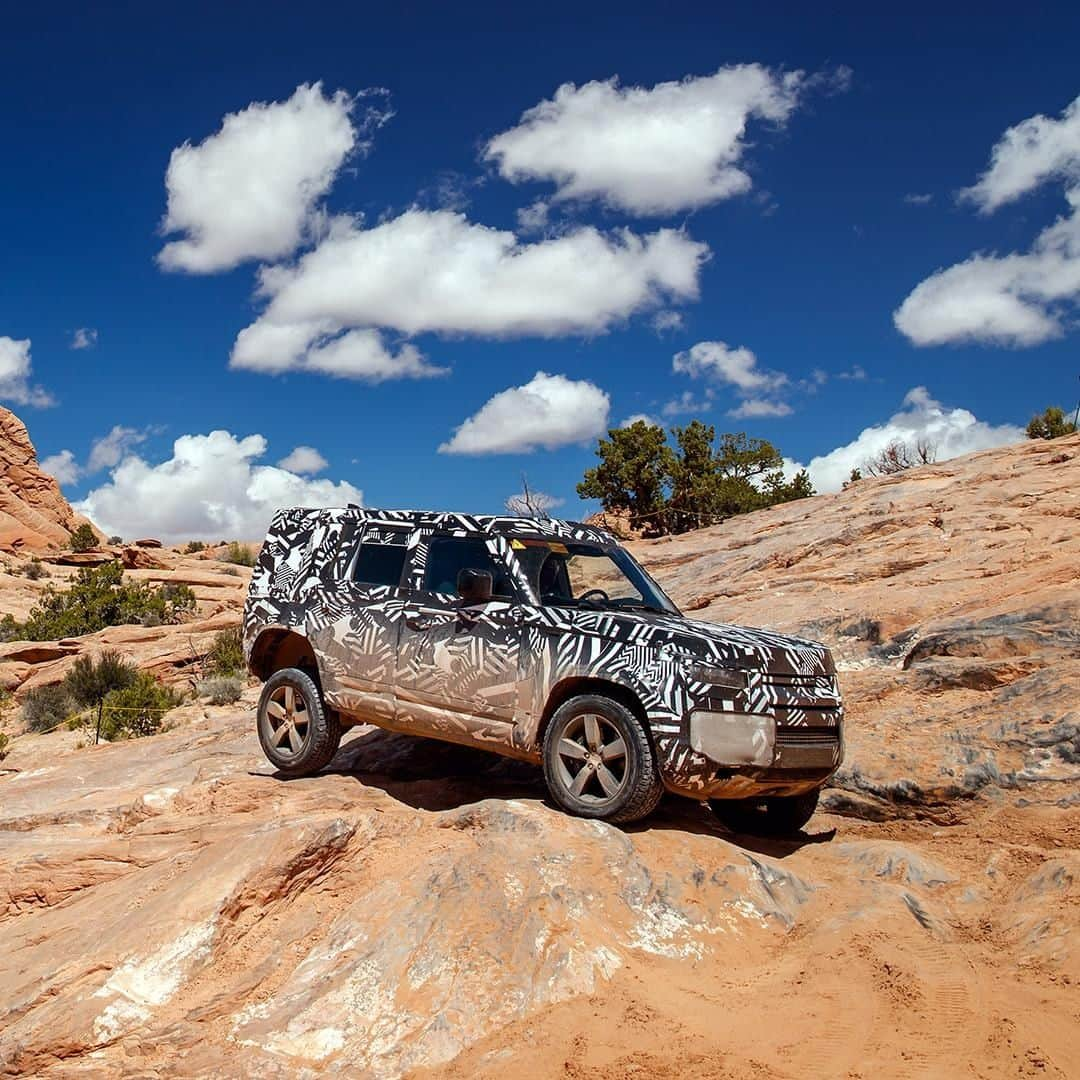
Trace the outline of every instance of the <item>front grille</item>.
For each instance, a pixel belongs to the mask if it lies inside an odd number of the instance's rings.
[[[780,745],[803,746],[828,745],[833,746],[837,744],[839,740],[838,729],[834,727],[810,726],[778,726],[776,733],[776,743]]]
[[[793,674],[787,674],[772,672],[764,672],[762,676],[763,681],[769,684],[780,686],[813,686],[823,678],[830,678],[830,676]]]
[[[766,702],[777,711],[778,722],[784,723],[783,711],[815,712],[821,714],[823,720],[832,712],[839,710],[841,706],[839,690],[835,676],[790,675],[766,672],[761,675],[757,691]],[[750,688],[749,695],[755,696],[755,690]]]
[[[808,726],[778,726],[775,740],[776,764],[783,768],[815,768],[830,767],[836,764],[839,758],[839,730],[834,727]]]

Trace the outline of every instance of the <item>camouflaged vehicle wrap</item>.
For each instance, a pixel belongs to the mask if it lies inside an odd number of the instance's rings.
[[[474,745],[531,761],[541,760],[542,722],[550,695],[569,679],[598,679],[632,692],[645,713],[664,782],[670,790],[698,798],[796,793],[819,786],[843,760],[842,704],[831,654],[820,644],[760,630],[695,621],[673,614],[582,609],[541,604],[511,548],[517,538],[579,541],[612,549],[618,541],[603,529],[565,521],[349,508],[282,511],[273,520],[253,573],[242,626],[248,663],[262,634],[285,630],[304,636],[312,646],[325,699],[349,723],[371,722],[390,729]],[[435,534],[481,538],[520,596],[467,607],[455,596],[423,591],[428,540]],[[720,768],[689,745],[689,718],[694,709],[772,715],[776,720],[776,750],[771,766]],[[407,571],[402,587],[375,587],[350,581],[350,566],[361,543],[405,546]],[[694,663],[745,672],[745,689],[694,681],[690,669]],[[812,748],[814,768],[803,767]]]

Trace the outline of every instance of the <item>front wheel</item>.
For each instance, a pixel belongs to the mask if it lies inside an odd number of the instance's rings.
[[[325,708],[318,686],[308,674],[296,668],[287,668],[274,673],[264,685],[257,708],[257,724],[260,743],[267,758],[281,773],[290,778],[310,775],[324,768],[333,758],[340,744],[341,729],[336,715]]]
[[[652,748],[643,725],[629,709],[612,699],[599,695],[583,695],[567,701],[555,712],[546,731],[543,750],[544,774],[551,797],[562,809],[577,816],[619,823],[631,822],[647,816],[659,802],[663,789]]]
[[[776,796],[757,799],[711,799],[708,804],[719,820],[734,831],[764,835],[782,836],[797,833],[809,822],[816,810],[821,789],[815,789],[809,792],[793,796]]]

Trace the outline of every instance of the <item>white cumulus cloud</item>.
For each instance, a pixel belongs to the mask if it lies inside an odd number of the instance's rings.
[[[762,370],[758,367],[755,353],[744,347],[733,348],[721,341],[707,341],[697,343],[688,350],[676,354],[673,359],[673,371],[696,377],[706,376],[727,383],[745,392],[763,392],[778,389],[787,383],[787,376],[781,373]]]
[[[867,427],[852,441],[825,454],[813,458],[806,467],[816,489],[822,493],[839,491],[855,467],[861,469],[867,460],[896,441],[912,445],[921,440],[931,443],[936,453],[936,460],[943,461],[967,453],[1021,441],[1025,438],[1025,430],[1012,424],[993,425],[977,419],[969,409],[946,406],[933,399],[925,387],[915,387],[905,396],[901,410],[882,423]],[[804,467],[796,462],[786,462],[786,471],[790,474]]]
[[[663,416],[670,418],[690,414],[700,414],[711,411],[713,407],[715,394],[713,389],[706,387],[702,396],[698,397],[690,390],[685,390],[680,394],[664,404],[661,411]]]
[[[300,85],[287,101],[271,103],[256,102],[241,111],[225,116],[220,130],[196,145],[186,142],[172,152],[166,176],[168,203],[162,232],[186,234],[166,244],[157,258],[163,268],[204,274],[228,269],[248,259],[279,259],[295,250],[318,223],[317,203],[330,188],[339,169],[352,152],[365,152],[370,144],[360,138],[391,115],[376,108],[368,109],[358,124],[353,122],[357,99],[341,91],[327,97],[320,83]]]
[[[6,336],[0,336],[0,400],[8,400],[20,405],[46,407],[55,404],[54,400],[48,392],[30,382],[32,372],[31,349],[31,339],[16,339]]]
[[[622,420],[618,426],[625,429],[632,426],[636,423],[641,422],[651,426],[661,426],[661,421],[650,414],[644,413],[635,413]]]
[[[97,343],[98,339],[98,333],[97,329],[86,327],[80,327],[73,332],[70,348],[74,350],[82,350],[94,347]]]
[[[306,478],[283,468],[256,464],[266,453],[267,441],[260,433],[241,438],[221,429],[208,434],[183,435],[174,442],[172,457],[154,465],[131,453],[114,468],[107,483],[91,491],[76,507],[106,532],[122,535],[151,534],[171,543],[191,538],[215,540],[222,538],[260,540],[275,510],[291,506],[337,506],[362,502],[362,493],[350,483]]]
[[[398,378],[426,378],[447,374],[449,369],[431,364],[416,346],[408,343],[401,345],[396,353],[387,347],[380,332],[369,328],[348,330],[335,336],[322,330],[328,323],[303,322],[295,324],[276,325],[263,319],[242,330],[237,338],[230,361],[231,367],[270,374],[296,370],[375,383]]]
[[[61,485],[71,485],[81,478],[115,466],[124,458],[132,447],[145,441],[155,429],[138,429],[115,424],[109,432],[93,441],[86,464],[81,466],[71,450],[65,449],[44,459],[41,464],[43,469],[54,476]]]
[[[351,363],[365,370],[369,362],[352,358],[361,349],[372,352],[372,328],[389,328],[408,336],[428,332],[496,337],[598,334],[642,309],[658,308],[668,301],[696,299],[700,267],[709,251],[679,230],[663,229],[642,237],[624,229],[609,235],[589,227],[533,243],[523,243],[512,233],[472,223],[459,213],[413,209],[367,230],[347,219],[336,219],[323,241],[294,265],[264,267],[260,273],[260,293],[269,301],[258,320],[239,334],[231,359],[233,366],[266,371],[312,368],[342,375]],[[437,374],[411,346],[405,346],[395,360],[373,366],[400,374]]]
[[[72,451],[67,449],[63,449],[57,453],[43,458],[40,462],[40,468],[45,472],[53,476],[61,486],[69,486],[76,483],[83,472],[78,464]]]
[[[753,183],[742,162],[747,148],[746,131],[751,119],[783,126],[794,110],[808,81],[803,71],[782,73],[755,63],[723,67],[711,75],[661,83],[652,87],[620,86],[618,78],[559,86],[552,99],[543,101],[525,112],[516,126],[493,137],[482,153],[508,181],[549,180],[556,184],[554,201],[595,200],[638,214],[655,215],[691,209],[747,192]]]
[[[990,165],[975,184],[961,192],[961,197],[972,202],[984,213],[989,213],[1035,189],[1050,179],[1061,179],[1071,186],[1080,181],[1080,96],[1066,107],[1059,119],[1038,115],[1027,119],[1007,130],[992,150]]]
[[[740,419],[749,418],[783,417],[791,414],[793,410],[786,402],[753,398],[747,398],[736,407],[728,411],[729,416]]]
[[[95,440],[92,444],[85,471],[91,474],[110,468],[118,464],[131,448],[145,441],[151,432],[149,429],[138,429],[119,425],[115,425],[106,435]]]
[[[279,468],[301,474],[315,474],[327,468],[328,462],[318,450],[312,447],[302,445],[296,447],[284,458],[277,463]]]
[[[540,447],[550,450],[566,445],[587,442],[602,435],[607,427],[610,402],[608,394],[589,381],[576,381],[563,376],[538,372],[529,383],[497,393],[475,414],[459,426],[450,440],[439,447],[439,453],[460,454],[525,453]]]
[[[1072,321],[1071,312],[1080,297],[1080,97],[1057,119],[1037,115],[1007,130],[992,152],[990,165],[977,182],[960,195],[987,214],[1052,180],[1064,181],[1069,212],[1039,234],[1027,252],[1005,254],[975,254],[960,263],[939,270],[916,286],[893,315],[896,327],[918,346],[973,342],[1020,347],[1033,346],[1063,335]]]
[[[786,374],[761,368],[754,353],[746,347],[732,347],[721,341],[703,341],[673,356],[672,368],[675,373],[688,375],[693,378],[702,378],[731,387],[741,400],[739,404],[727,412],[733,418],[778,417],[790,415],[792,411],[790,405],[775,396],[789,385],[789,380]],[[664,408],[667,415],[694,410],[694,398],[688,391]],[[705,394],[710,404],[714,393],[710,390]]]

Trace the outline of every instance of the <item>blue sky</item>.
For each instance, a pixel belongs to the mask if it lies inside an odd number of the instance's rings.
[[[893,315],[921,282],[976,255],[1029,253],[1080,185],[1080,143],[1062,115],[1080,92],[1076,60],[1080,12],[1074,5],[971,9],[909,8],[902,19],[854,7],[737,9],[689,5],[455,8],[410,4],[390,13],[349,5],[193,5],[169,15],[131,6],[22,8],[5,14],[5,63],[0,69],[0,124],[6,161],[0,173],[0,337],[30,346],[0,362],[0,392],[27,423],[42,458],[70,452],[69,498],[87,497],[105,527],[177,535],[250,528],[258,514],[230,518],[214,503],[249,498],[254,466],[272,466],[298,446],[315,448],[326,462],[317,477],[361,490],[369,504],[498,511],[526,471],[530,485],[564,501],[560,514],[585,514],[573,487],[594,459],[592,431],[639,413],[679,423],[692,417],[773,440],[792,461],[807,463],[876,430],[859,448],[891,433],[890,417],[930,426],[948,453],[1002,441],[1047,403],[1073,407],[1078,393],[1072,239],[1056,240],[1052,280],[1032,303],[1026,287],[951,277],[921,294],[902,333]],[[324,231],[334,219],[363,245],[384,224],[397,268],[412,220],[426,238],[439,213],[464,215],[449,245],[482,240],[481,229],[515,232],[519,246],[549,244],[589,229],[625,255],[627,240],[668,230],[684,248],[665,261],[661,279],[690,274],[693,288],[681,294],[645,279],[643,301],[611,302],[597,281],[575,282],[583,260],[519,276],[537,310],[513,317],[517,298],[487,292],[519,277],[481,274],[451,315],[427,295],[378,298],[365,248],[298,283],[290,320],[336,288],[360,313],[319,330],[322,346],[351,330],[375,331],[400,372],[414,353],[446,375],[373,381],[352,360],[349,379],[294,368],[278,374],[228,364],[238,335],[265,315],[269,299],[254,296],[260,265],[291,275],[312,252],[331,263]],[[191,231],[162,236],[170,155],[187,141],[197,150],[229,114],[291,99],[300,85],[320,83],[322,101],[383,87],[351,104],[354,149],[338,162],[316,133],[293,154],[334,159],[324,195],[307,204],[303,239],[283,253],[258,253],[211,273],[161,267],[159,252]],[[655,177],[640,174],[648,163],[597,159],[589,131],[608,105],[623,137],[636,121],[618,110],[627,87],[643,88],[641,122],[677,123],[679,106],[649,95],[663,82],[706,79],[733,65],[755,65],[782,117],[749,115],[742,144],[716,143],[747,189],[725,197],[702,195],[679,154],[660,154]],[[548,446],[521,452],[520,395],[481,417],[473,454],[438,452],[496,394],[533,383],[538,371],[565,378],[549,387],[559,418]],[[1006,165],[968,198],[1008,129],[1042,113],[1051,122],[1018,166],[1026,179],[1007,191]],[[555,134],[573,136],[557,160],[522,115],[573,83]],[[220,430],[266,442],[194,448],[192,461],[168,466],[176,439]],[[234,221],[195,178],[184,190],[211,231]],[[328,491],[263,474],[260,499]],[[583,155],[577,197],[557,201],[568,156]],[[584,297],[575,324],[543,300],[560,291]],[[519,225],[518,212],[543,201],[548,220],[531,232]],[[592,115],[585,84],[619,77]],[[663,412],[688,391],[699,408],[680,416]],[[649,273],[627,255],[608,278]],[[785,415],[729,415],[752,400]],[[93,331],[83,349],[70,348],[80,327]],[[506,132],[503,156],[484,149]],[[974,267],[995,280],[1004,263]],[[56,402],[35,407],[34,385]]]

